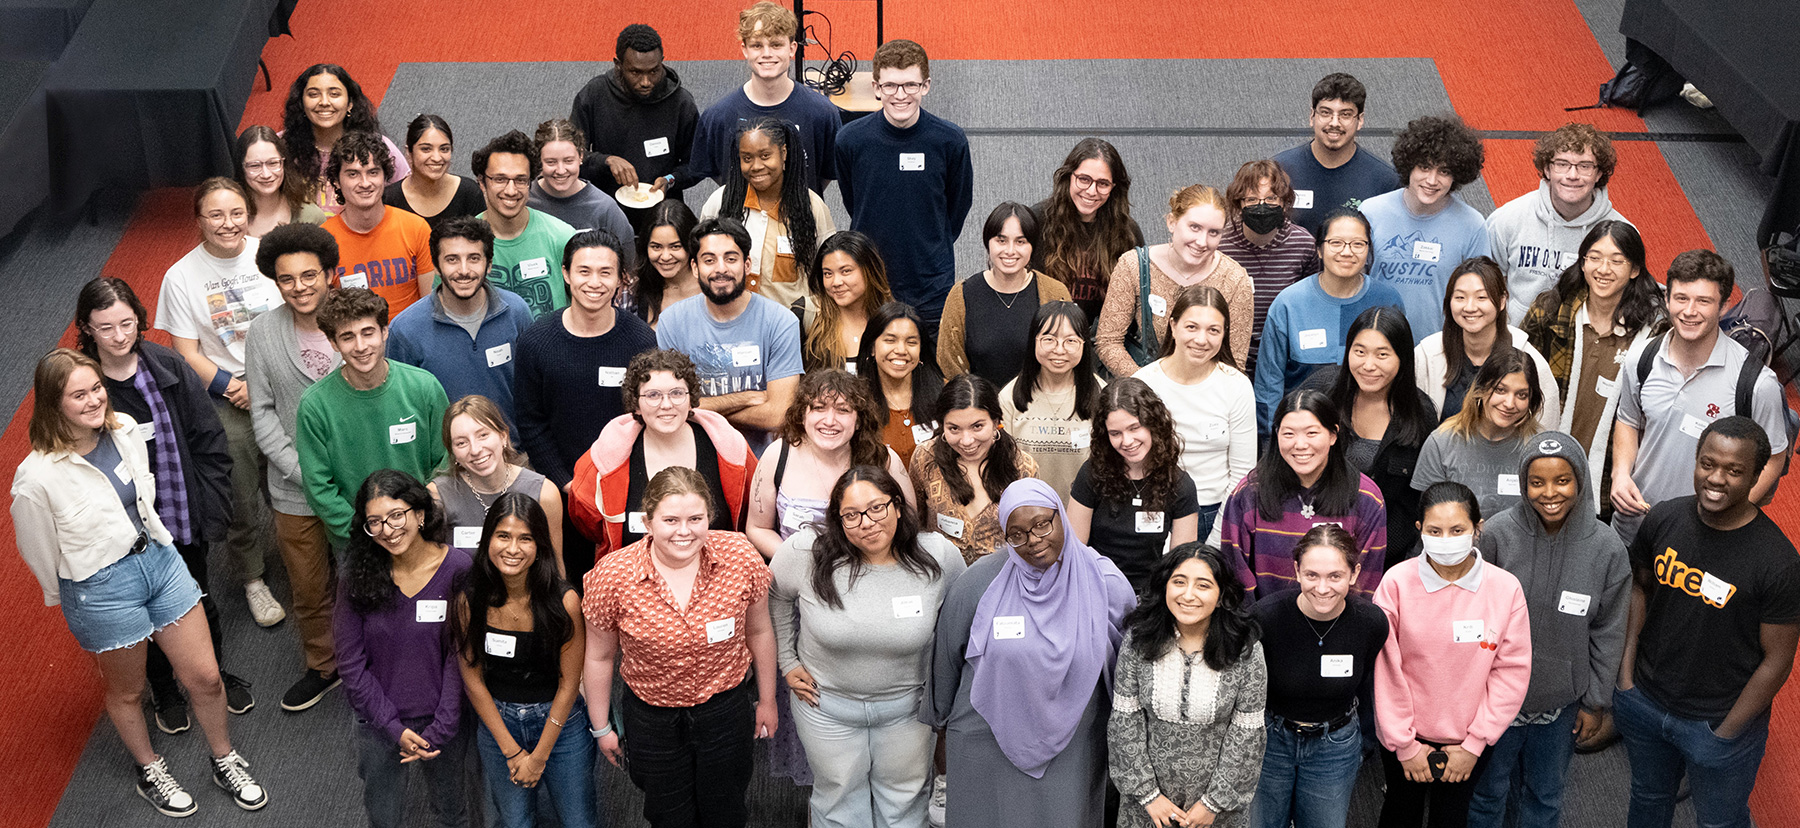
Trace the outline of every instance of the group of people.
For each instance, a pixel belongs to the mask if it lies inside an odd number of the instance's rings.
[[[1151,244],[1131,212],[1125,161],[1102,139],[1078,141],[1039,204],[1001,203],[984,220],[985,266],[960,280],[952,248],[972,205],[973,164],[962,130],[924,110],[930,63],[918,43],[890,40],[873,57],[879,112],[842,126],[835,106],[788,76],[798,30],[791,11],[761,1],[739,15],[748,81],[701,113],[647,25],[621,32],[613,69],[579,91],[570,117],[494,138],[471,155],[472,180],[451,173],[452,126],[425,113],[395,145],[344,68],[319,63],[293,82],[282,131],[252,126],[238,140],[236,177],[208,179],[194,194],[200,243],[164,275],[153,324],[126,281],[96,278],[77,297],[78,349],[55,349],[37,364],[29,456],[15,474],[12,509],[21,553],[105,678],[107,712],[139,767],[137,792],[170,817],[199,807],[150,740],[142,696],[163,733],[203,727],[217,784],[247,811],[269,799],[227,731],[256,701],[225,665],[207,555],[227,549],[259,625],[288,614],[260,577],[270,539],[286,566],[304,666],[280,706],[297,714],[341,684],[355,713],[357,764],[372,825],[405,821],[407,765],[417,765],[439,825],[465,824],[464,768],[477,761],[498,824],[535,825],[540,784],[563,826],[596,825],[595,753],[630,772],[652,826],[744,825],[755,740],[769,739],[769,770],[809,786],[813,826],[1343,826],[1363,755],[1378,751],[1386,782],[1382,826],[1499,826],[1510,804],[1524,825],[1556,826],[1572,751],[1622,737],[1632,765],[1630,825],[1666,827],[1684,774],[1703,825],[1744,825],[1774,698],[1800,642],[1800,556],[1762,509],[1785,470],[1792,430],[1779,381],[1718,325],[1736,275],[1715,252],[1681,252],[1658,285],[1639,233],[1606,198],[1618,157],[1603,132],[1570,123],[1537,142],[1538,189],[1483,217],[1453,193],[1481,172],[1480,137],[1451,115],[1415,118],[1395,139],[1392,166],[1356,144],[1367,92],[1353,76],[1330,74],[1313,89],[1311,142],[1170,196],[1164,243]],[[851,220],[838,231],[821,195],[834,180]],[[681,194],[707,177],[720,183],[696,215]]]

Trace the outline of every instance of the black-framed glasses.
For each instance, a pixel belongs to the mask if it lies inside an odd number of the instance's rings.
[[[370,516],[363,521],[362,528],[365,534],[372,536],[384,525],[393,530],[400,531],[406,528],[406,515],[416,510],[410,507],[391,512],[384,516]]]
[[[850,529],[858,528],[866,522],[879,523],[887,518],[888,513],[894,502],[891,497],[886,501],[870,505],[861,511],[840,511],[840,519],[845,528]]]
[[[925,86],[923,82],[889,83],[878,83],[877,88],[885,95],[890,96],[903,90],[908,96],[918,94]]]
[[[1010,530],[1005,535],[1005,540],[1014,547],[1023,546],[1029,538],[1046,539],[1051,532],[1055,517],[1046,517],[1034,523],[1027,530]]]
[[[1555,159],[1550,162],[1551,169],[1558,174],[1566,174],[1572,170],[1577,171],[1584,175],[1593,174],[1597,169],[1597,163],[1589,161],[1585,161],[1574,163],[1560,159]]]
[[[483,179],[496,191],[504,191],[510,186],[523,190],[530,188],[531,178],[527,176],[509,176],[486,175]]]
[[[1324,249],[1333,253],[1342,252],[1346,247],[1356,253],[1364,253],[1371,247],[1367,241],[1360,240],[1328,239],[1323,242]]]

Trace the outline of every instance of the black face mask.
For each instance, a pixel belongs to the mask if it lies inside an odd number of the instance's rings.
[[[1286,219],[1285,209],[1280,205],[1256,204],[1241,209],[1241,215],[1245,228],[1256,234],[1266,234],[1272,232],[1282,226]]]

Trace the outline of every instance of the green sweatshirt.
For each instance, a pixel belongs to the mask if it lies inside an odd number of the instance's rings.
[[[354,498],[367,476],[386,467],[404,471],[423,481],[429,481],[446,459],[440,431],[448,400],[439,380],[421,369],[389,359],[389,374],[383,385],[368,391],[352,389],[339,368],[307,389],[300,400],[296,421],[296,443],[306,500],[327,528],[335,544],[347,541],[354,513]]]

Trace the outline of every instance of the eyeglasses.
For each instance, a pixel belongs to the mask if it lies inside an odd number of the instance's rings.
[[[1347,122],[1358,117],[1358,112],[1353,109],[1333,110],[1326,107],[1321,107],[1314,110],[1313,116],[1324,122],[1341,121]]]
[[[265,171],[278,173],[282,171],[283,167],[283,162],[279,158],[261,162],[244,162],[243,169],[246,174],[252,176],[257,175]]]
[[[490,175],[484,177],[486,183],[497,191],[505,191],[510,185],[524,190],[529,187],[531,180],[529,176],[517,176],[511,177]]]
[[[1281,199],[1274,196],[1266,198],[1260,198],[1252,196],[1247,196],[1242,199],[1241,207],[1247,207],[1261,205],[1266,205],[1281,206]]]
[[[1356,253],[1365,253],[1370,247],[1368,241],[1360,240],[1328,239],[1323,242],[1324,249],[1333,253],[1342,252],[1346,247]]]
[[[235,222],[243,222],[249,217],[246,209],[235,209],[228,211],[214,211],[201,215],[204,220],[215,225],[222,225],[228,221]]]
[[[666,399],[670,404],[679,405],[687,401],[690,393],[685,389],[674,389],[669,391],[650,391],[640,392],[639,399],[653,406],[660,406]]]
[[[276,276],[274,280],[278,287],[285,288],[290,288],[298,284],[313,285],[324,278],[324,273],[316,269],[296,274],[283,274]]]
[[[375,516],[368,517],[362,524],[362,528],[365,534],[372,536],[385,524],[389,529],[400,531],[406,529],[406,518],[409,513],[416,510],[407,508],[388,513],[385,517]]]
[[[1631,265],[1631,261],[1621,256],[1606,257],[1596,253],[1590,253],[1584,257],[1584,262],[1588,265],[1597,268],[1606,263],[1616,269],[1623,269]]]
[[[1039,347],[1054,350],[1058,348],[1068,351],[1078,350],[1085,344],[1085,339],[1073,336],[1067,337],[1059,337],[1048,334],[1037,336],[1036,342]]]
[[[1109,193],[1114,186],[1114,182],[1109,179],[1099,179],[1080,173],[1075,173],[1072,178],[1076,188],[1082,190],[1093,189],[1102,194]]]
[[[1047,516],[1034,524],[1027,530],[1010,530],[1005,535],[1005,540],[1014,547],[1023,546],[1028,540],[1028,536],[1040,539],[1047,538],[1051,532],[1054,520]]]
[[[98,338],[111,339],[116,336],[134,336],[138,329],[138,323],[134,318],[116,324],[94,325],[88,326],[90,332]]]
[[[1593,174],[1597,169],[1596,162],[1586,161],[1574,163],[1559,159],[1551,161],[1549,167],[1558,174],[1566,174],[1572,170],[1577,171],[1584,175]]]
[[[885,519],[894,502],[891,498],[884,502],[870,505],[861,511],[840,511],[840,520],[846,529],[852,529],[857,528],[866,522],[878,524]]]
[[[879,83],[876,88],[884,95],[890,96],[903,90],[908,96],[917,94],[924,89],[926,84],[921,82],[891,83]]]

